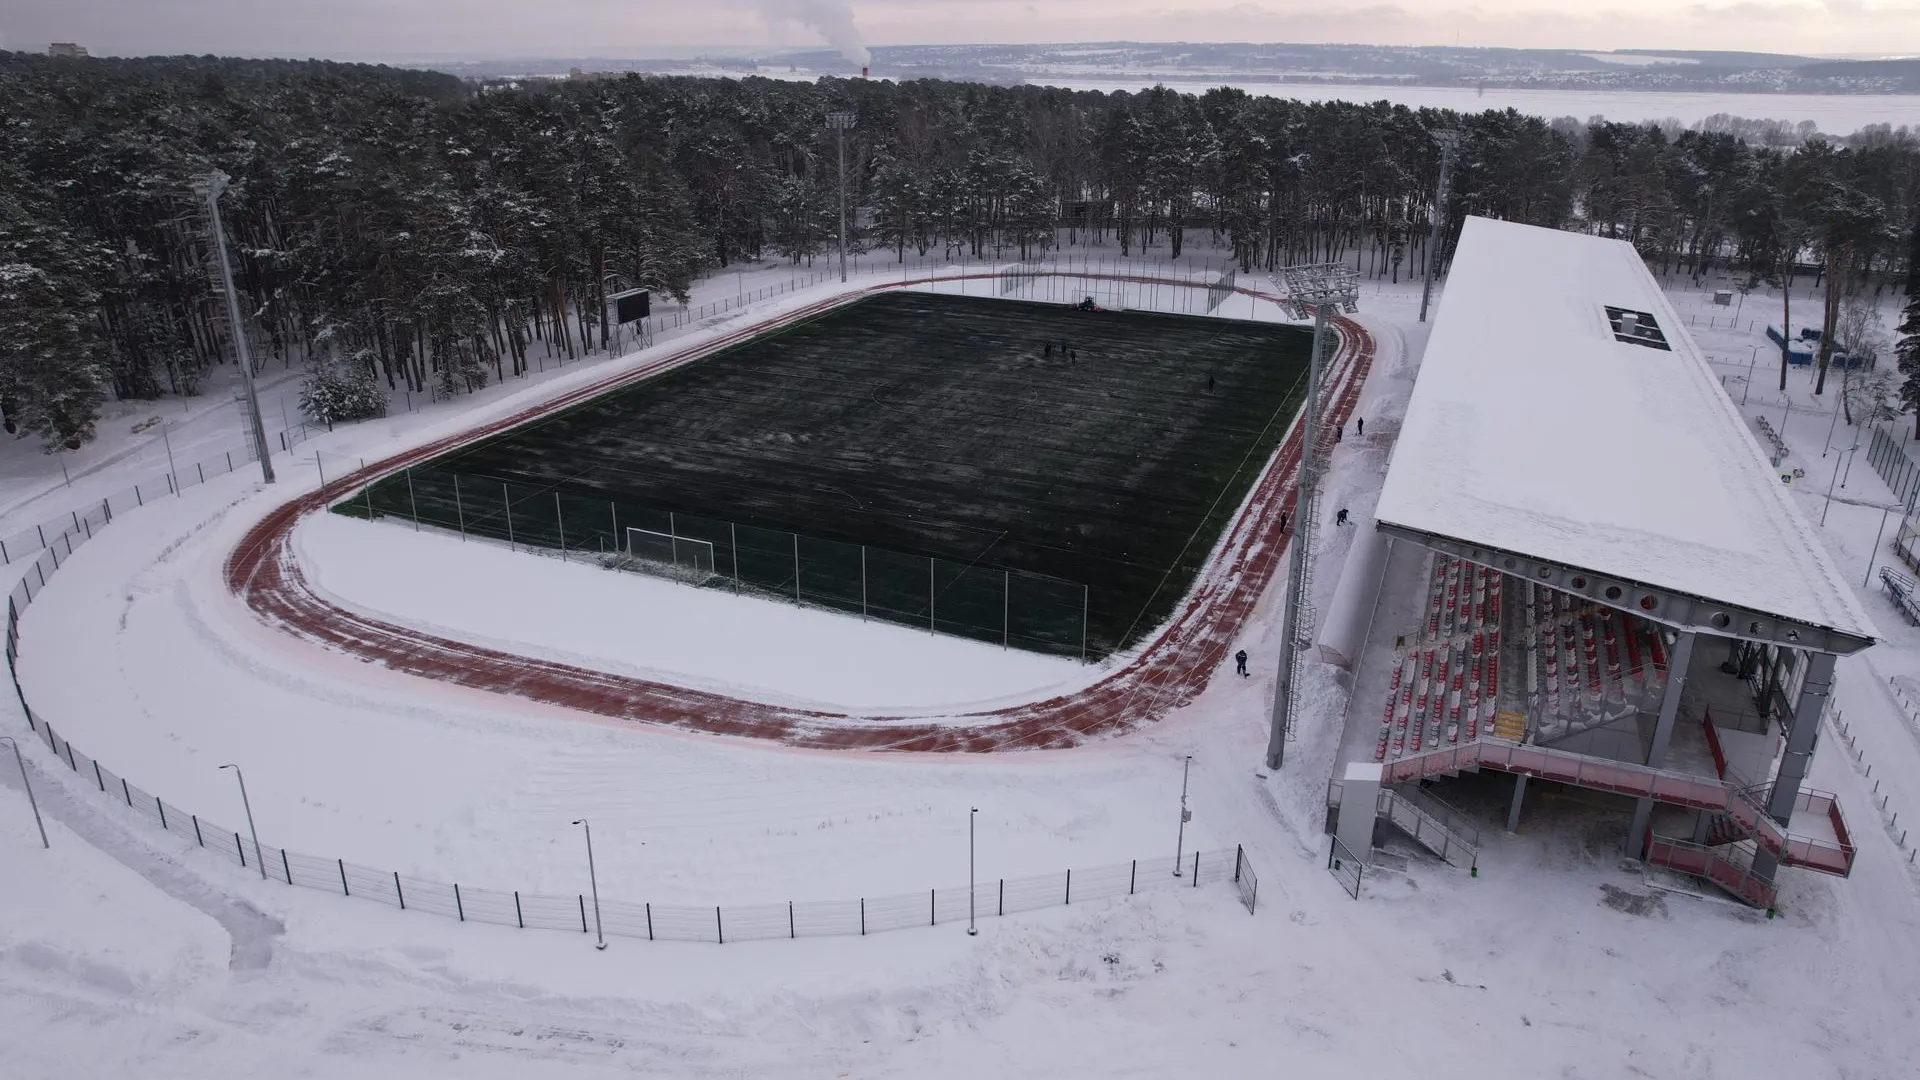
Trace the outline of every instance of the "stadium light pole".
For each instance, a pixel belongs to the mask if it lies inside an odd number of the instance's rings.
[[[24,760],[16,740],[8,736],[0,736],[0,741],[9,745],[13,750],[28,800],[30,804],[44,849],[50,849],[50,845],[31,785],[29,777],[24,765]]]
[[[259,840],[250,806],[250,802],[241,769],[237,764],[220,764],[219,769],[233,769],[238,782],[251,837],[255,848],[256,860],[261,878],[267,879],[267,874],[262,853],[263,850]]]
[[[205,200],[211,222],[213,245],[217,253],[237,359],[241,372],[251,436],[261,466],[264,483],[275,482],[261,416],[248,343],[238,299],[233,282],[219,202],[220,195],[227,189],[231,177],[217,170],[195,180],[192,186],[195,193]]]
[[[1424,323],[1427,319],[1434,270],[1438,262],[1438,249],[1443,231],[1454,155],[1459,143],[1459,133],[1449,130],[1433,132],[1432,136],[1440,147],[1441,155],[1439,179],[1423,278],[1423,290],[1419,320]]]
[[[979,811],[978,807],[971,807],[969,819],[969,923],[968,932],[969,936],[977,936],[975,893],[975,821]]]
[[[842,284],[847,282],[847,215],[845,133],[854,125],[855,115],[852,111],[836,110],[827,114],[827,126],[835,131],[838,147],[839,169],[839,257],[840,277]]]
[[[607,946],[602,929],[600,905],[597,890],[597,872],[595,867],[590,825],[587,819],[577,819],[571,823],[584,828],[590,876],[590,886],[592,895],[594,912],[597,950],[605,950]]]
[[[1274,274],[1275,286],[1286,294],[1280,302],[1298,318],[1311,310],[1315,327],[1307,377],[1307,392],[1300,419],[1301,451],[1292,526],[1283,634],[1270,722],[1270,735],[1265,760],[1267,769],[1278,770],[1284,763],[1285,743],[1294,725],[1298,703],[1295,682],[1303,667],[1301,657],[1312,645],[1313,623],[1311,591],[1321,424],[1319,400],[1329,314],[1355,310],[1359,293],[1357,270],[1340,264],[1313,264],[1283,268]]]

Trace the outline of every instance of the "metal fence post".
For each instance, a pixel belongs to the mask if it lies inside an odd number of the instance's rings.
[[[412,470],[409,466],[406,471],[406,479],[409,496],[410,508],[416,528],[416,532],[419,531],[420,525],[412,477]]]
[[[287,884],[292,885],[290,865],[286,850],[283,847],[281,850],[283,866],[283,874]]]
[[[343,896],[350,896],[351,894],[344,868],[344,863],[343,859],[336,859],[337,865],[343,890]]]
[[[864,898],[860,898],[860,932],[861,936],[866,936],[866,915]]]
[[[463,505],[457,472],[453,477],[456,506],[457,522],[463,542],[466,538],[464,526],[464,514]],[[369,507],[371,512],[371,503],[369,495]]]
[[[453,883],[453,892],[456,903],[456,908],[458,920],[464,923],[464,908],[458,883]]]
[[[1070,868],[1065,871],[1065,893],[1064,904],[1070,904],[1071,900],[1071,870]]]
[[[154,796],[159,818],[163,830],[168,828],[167,824],[164,803],[158,795]]]
[[[1133,895],[1136,889],[1137,873],[1137,858],[1132,863],[1130,871],[1129,890],[1129,895]]]
[[[556,524],[563,561],[567,561],[567,550],[565,542],[563,514],[560,497],[560,493],[556,490],[554,494],[556,509]]]
[[[1084,662],[1087,658],[1087,648],[1088,616],[1090,604],[1090,594],[1088,586],[1083,585],[1083,606],[1081,658]]]
[[[868,596],[866,548],[862,544],[861,551],[861,577],[862,599],[862,616],[864,622],[868,617]]]
[[[396,870],[393,875],[396,892],[396,896],[401,909],[405,911],[405,906],[404,895],[399,874]]]
[[[724,930],[723,926],[720,906],[716,905],[715,909],[716,923],[717,943],[724,944]]]
[[[196,842],[198,846],[203,847],[205,846],[204,840],[197,817],[197,815],[191,815],[193,825],[196,837]]]
[[[503,493],[503,504],[510,549],[514,551],[515,545],[511,521],[511,507],[510,494],[507,483],[503,481],[502,485]]]
[[[936,632],[935,627],[935,561],[934,557],[929,557],[929,630],[931,634]]]
[[[1004,916],[1004,906],[1005,878],[999,879],[998,898],[997,912],[999,916]]]
[[[1008,648],[1010,640],[1010,572],[1003,569],[1003,650]]]
[[[788,904],[789,912],[789,919],[790,939],[796,938],[797,934],[795,930],[794,909],[794,904],[790,900]]]
[[[650,941],[654,940],[654,936],[653,921],[651,915],[651,908],[650,901],[644,904],[645,909],[648,938]]]
[[[244,868],[246,865],[244,851],[244,845],[241,841],[239,834],[235,831],[233,835],[240,864]]]
[[[513,893],[516,913],[516,920],[517,928],[525,929],[525,927],[519,891],[515,889]]]
[[[1197,849],[1194,853],[1192,876],[1192,886],[1197,889],[1199,882],[1199,867],[1200,853]]]
[[[736,594],[740,593],[741,585],[741,580],[737,539],[737,528],[734,523],[729,522],[730,541],[733,554],[734,583]]]
[[[621,535],[618,524],[617,515],[617,502],[609,500],[610,517],[614,552],[618,554],[621,550]]]
[[[794,583],[796,604],[801,604],[800,571],[800,563],[798,541],[798,534],[793,532],[794,566]]]

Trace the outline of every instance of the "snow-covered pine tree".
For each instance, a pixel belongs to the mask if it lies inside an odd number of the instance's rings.
[[[1900,388],[1900,398],[1903,405],[1915,414],[1915,436],[1920,439],[1920,222],[1915,222],[1910,243],[1906,289],[1907,299],[1902,322],[1898,328],[1899,339],[1895,347],[1898,368],[1903,378]]]
[[[299,403],[302,413],[317,422],[330,426],[335,423],[377,418],[386,415],[388,399],[373,369],[371,356],[363,351],[342,361],[325,360],[306,375],[299,389]]]

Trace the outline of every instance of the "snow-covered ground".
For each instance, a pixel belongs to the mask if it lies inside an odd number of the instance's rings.
[[[1871,788],[1920,812],[1920,744],[1866,666],[1920,675],[1920,643],[1869,589],[1861,600],[1895,642],[1842,669],[1841,708],[1874,779],[1829,741],[1811,781],[1842,796],[1862,851],[1850,881],[1788,871],[1781,918],[1653,891],[1618,855],[1618,824],[1570,802],[1553,804],[1519,837],[1488,826],[1477,879],[1420,860],[1371,874],[1356,904],[1324,872],[1318,810],[1346,705],[1328,668],[1309,672],[1314,709],[1278,776],[1259,768],[1278,643],[1275,596],[1264,600],[1245,639],[1257,678],[1224,678],[1161,724],[1075,751],[970,757],[829,754],[620,726],[377,671],[279,637],[225,595],[216,569],[240,531],[278,497],[243,471],[126,516],[63,570],[23,625],[27,693],[68,738],[177,804],[241,821],[226,761],[243,762],[262,839],[317,854],[500,888],[576,892],[585,874],[574,817],[593,818],[602,894],[696,903],[844,897],[952,883],[965,871],[968,807],[978,806],[982,878],[1171,853],[1183,755],[1194,755],[1188,846],[1246,845],[1261,876],[1259,912],[1250,916],[1227,889],[1176,890],[983,922],[977,939],[957,925],[877,936],[721,946],[620,941],[598,954],[588,938],[478,926],[272,885],[136,825],[28,737],[21,739],[54,845],[41,850],[10,762],[0,758],[0,1075],[40,1078],[105,1075],[240,1077],[292,1071],[309,1077],[599,1075],[872,1077],[1270,1075],[1570,1076],[1904,1076],[1920,975],[1920,907],[1895,837],[1872,827]],[[1416,285],[1368,293],[1362,317],[1382,346],[1362,404],[1370,438],[1342,444],[1323,505],[1368,514],[1423,340]],[[317,437],[320,460],[373,457],[601,371],[606,363]],[[1823,531],[1842,572],[1861,579],[1885,492],[1861,461]],[[1810,476],[1794,489],[1817,523],[1826,414],[1799,393],[1788,433]],[[341,534],[391,532],[369,556],[408,565],[409,530],[338,521]],[[1350,532],[1327,528],[1319,586],[1324,604]],[[495,552],[501,575],[568,570],[529,556]],[[1743,330],[1701,334],[1710,354],[1745,352]],[[1,522],[9,530],[62,509],[50,496]],[[411,606],[356,568],[367,602]],[[98,470],[116,488],[145,477],[125,462]],[[283,485],[316,481],[282,456]],[[27,735],[13,706],[5,733]]]

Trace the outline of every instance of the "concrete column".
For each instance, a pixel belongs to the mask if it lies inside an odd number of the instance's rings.
[[[1528,779],[1525,774],[1515,774],[1515,783],[1507,825],[1507,829],[1511,833],[1516,831],[1522,807],[1524,794]]]
[[[1767,806],[1767,813],[1784,828],[1788,824],[1800,786],[1808,772],[1817,743],[1823,714],[1831,689],[1836,660],[1833,654],[1815,653],[1810,655],[1788,735],[1784,755]]]
[[[1382,764],[1354,762],[1348,764],[1343,778],[1340,810],[1336,835],[1340,842],[1362,863],[1370,862],[1379,795],[1385,771]]]
[[[1662,768],[1667,754],[1697,635],[1689,631],[1680,634],[1670,656],[1668,681],[1645,764],[1653,768]],[[1645,838],[1654,800],[1648,797],[1637,800],[1633,819],[1625,841],[1625,854],[1630,858],[1644,858]]]
[[[1825,706],[1831,692],[1836,656],[1824,653],[1810,653],[1781,763],[1767,799],[1766,812],[1784,830],[1788,827],[1801,784],[1808,772],[1816,746]],[[1761,847],[1755,854],[1754,873],[1771,884],[1780,864],[1779,858]]]

